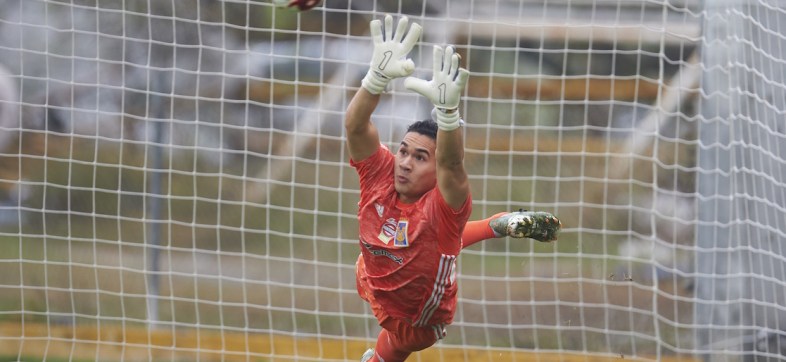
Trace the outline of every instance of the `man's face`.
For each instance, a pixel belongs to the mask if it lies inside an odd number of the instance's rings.
[[[416,201],[424,194],[436,186],[436,160],[435,156],[436,146],[436,142],[427,136],[414,132],[408,132],[402,140],[395,157],[396,161],[396,165],[394,174],[395,184],[395,188],[403,203],[412,203]]]

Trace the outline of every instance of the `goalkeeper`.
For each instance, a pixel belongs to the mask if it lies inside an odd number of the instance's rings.
[[[459,67],[459,57],[452,47],[433,47],[433,77],[429,81],[410,77],[405,80],[405,87],[422,95],[432,102],[436,120],[417,121],[410,125],[394,154],[381,144],[377,129],[370,120],[388,83],[396,78],[407,77],[414,72],[414,63],[406,57],[419,39],[422,29],[418,24],[410,25],[406,16],[400,19],[394,32],[392,16],[387,15],[383,23],[377,19],[369,23],[374,49],[370,68],[347,108],[345,123],[350,163],[358,172],[361,192],[358,211],[360,254],[356,264],[356,282],[359,295],[369,303],[382,329],[375,346],[363,355],[362,361],[403,361],[413,352],[427,348],[445,336],[445,327],[452,322],[456,305],[456,259],[462,247],[462,236],[467,246],[484,238],[504,236],[530,237],[546,241],[555,240],[560,222],[548,213],[504,213],[483,221],[472,223],[464,230],[473,207],[468,178],[463,162],[464,152],[458,103],[470,73]]]

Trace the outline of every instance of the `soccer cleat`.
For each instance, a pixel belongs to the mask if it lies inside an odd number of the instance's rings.
[[[362,356],[360,362],[365,362],[369,361],[373,358],[374,354],[374,350],[373,348],[369,348]]]
[[[530,238],[542,242],[556,241],[562,225],[559,219],[550,213],[546,212],[537,212],[522,210],[517,212],[502,213],[493,218],[489,223],[490,226],[498,236],[508,236],[514,238]]]

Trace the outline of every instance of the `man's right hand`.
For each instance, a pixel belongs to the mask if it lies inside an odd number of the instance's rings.
[[[362,81],[362,86],[372,94],[381,94],[392,79],[411,75],[416,67],[411,59],[406,58],[421,36],[422,28],[419,24],[413,23],[407,32],[408,17],[402,17],[399,21],[395,33],[393,31],[393,19],[391,15],[386,15],[384,33],[381,20],[374,20],[370,22],[370,30],[374,44],[374,49],[369,71]]]

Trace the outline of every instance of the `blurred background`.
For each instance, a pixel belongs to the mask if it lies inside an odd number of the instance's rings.
[[[355,290],[358,183],[343,144],[343,112],[367,70],[372,48],[367,23],[386,14],[405,15],[424,26],[423,37],[411,54],[420,77],[430,76],[432,45],[455,44],[471,76],[461,107],[474,205],[473,219],[520,208],[553,212],[565,226],[558,242],[550,244],[504,238],[487,240],[464,251],[459,261],[460,306],[446,340],[412,360],[576,360],[620,358],[644,360],[786,360],[786,252],[786,159],[784,10],[773,1],[616,0],[494,1],[325,0],[309,12],[277,8],[267,1],[225,0],[1,0],[0,5],[0,317],[0,358],[59,360],[358,360],[380,329]],[[395,82],[373,117],[385,144],[396,145],[410,122],[430,116],[429,102]]]

